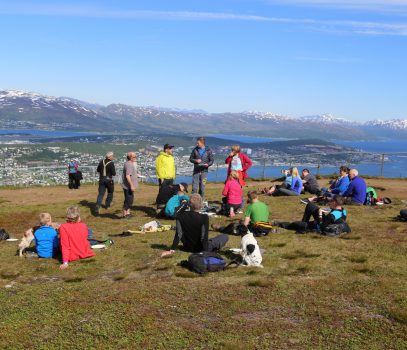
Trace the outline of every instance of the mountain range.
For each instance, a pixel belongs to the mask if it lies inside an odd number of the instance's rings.
[[[353,140],[382,138],[407,138],[407,119],[377,120],[361,123],[350,121],[327,114],[308,116],[297,118],[265,112],[250,111],[237,113],[209,113],[202,110],[185,110],[174,108],[132,106],[123,104],[111,104],[107,106],[90,103],[67,97],[52,97],[30,92],[14,90],[0,90],[0,128],[7,129],[30,128],[60,130],[110,132],[119,133],[159,133],[192,135],[203,134],[228,134],[282,138],[315,138]]]

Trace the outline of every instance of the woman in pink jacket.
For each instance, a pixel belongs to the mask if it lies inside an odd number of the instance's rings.
[[[235,217],[235,212],[241,208],[242,204],[243,191],[239,181],[239,174],[235,171],[231,171],[229,176],[224,187],[222,195],[225,197],[222,200],[224,204],[225,209],[225,213],[231,217]]]
[[[229,165],[228,170],[228,177],[232,171],[236,171],[239,177],[239,181],[242,187],[246,184],[244,180],[248,177],[247,170],[252,166],[252,162],[247,155],[241,153],[241,149],[239,145],[232,146],[232,151],[226,159],[225,163]]]

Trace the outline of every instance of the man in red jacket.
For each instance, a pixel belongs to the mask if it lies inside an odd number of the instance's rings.
[[[241,153],[241,149],[239,145],[232,146],[232,151],[226,159],[225,163],[229,165],[228,170],[228,178],[232,170],[235,171],[239,174],[239,181],[242,187],[246,184],[244,180],[248,177],[247,170],[252,166],[252,162],[247,155]]]
[[[66,223],[60,225],[60,240],[63,264],[60,265],[60,269],[65,269],[69,266],[68,263],[77,260],[92,257],[95,255],[90,246],[88,239],[88,226],[80,221],[80,213],[78,207],[69,207],[66,212]]]

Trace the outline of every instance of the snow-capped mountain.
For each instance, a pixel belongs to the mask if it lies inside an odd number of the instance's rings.
[[[58,97],[46,96],[41,94],[15,90],[0,90],[0,128],[20,128],[24,127],[99,131],[110,132],[117,131],[198,134],[213,134],[217,133],[240,134],[260,136],[296,138],[351,139],[366,139],[379,136],[392,137],[407,137],[407,120],[372,121],[362,124],[336,117],[330,114],[315,115],[298,118],[268,112],[250,111],[238,113],[210,113],[200,110],[181,110],[174,108],[133,106],[122,104],[114,104],[103,106],[82,101],[68,97]]]
[[[389,129],[398,130],[407,130],[407,119],[393,119],[389,120],[375,120],[365,123],[366,126],[377,127],[385,128]]]
[[[353,121],[348,120],[344,118],[340,118],[336,117],[331,114],[324,114],[320,115],[314,115],[301,117],[301,119],[305,121],[310,122],[318,123],[327,125],[331,124],[350,125],[358,125],[358,123]]]

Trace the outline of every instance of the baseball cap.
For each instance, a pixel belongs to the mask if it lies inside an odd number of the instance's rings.
[[[175,147],[172,145],[167,143],[167,144],[164,145],[164,150],[168,149],[172,149]]]

